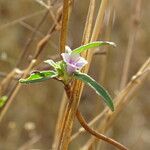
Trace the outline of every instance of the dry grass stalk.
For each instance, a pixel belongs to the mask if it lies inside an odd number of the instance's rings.
[[[141,68],[137,73],[137,74],[133,76],[131,80],[127,85],[119,94],[114,100],[114,101],[116,101],[115,113],[111,113],[107,108],[103,111],[107,112],[105,114],[102,112],[103,113],[105,118],[101,122],[99,129],[99,131],[104,133],[105,132],[111,127],[117,117],[120,113],[132,99],[134,97],[135,93],[137,93],[139,89],[142,85],[147,76],[148,76],[150,67],[150,58],[148,58],[146,62],[145,62]],[[82,150],[86,150],[90,149],[90,148],[94,141],[95,143],[96,141],[96,139],[95,138],[91,138],[84,146],[82,149]]]
[[[101,65],[100,73],[99,73],[100,75],[98,80],[100,84],[101,83],[103,85],[105,84],[105,80],[106,74],[108,68],[107,67],[107,63],[108,59],[107,61],[108,53],[108,47],[104,47],[103,49],[106,53],[106,54],[100,57],[100,61]],[[113,6],[109,6],[107,14],[107,16],[106,20],[107,20],[106,24],[107,28],[106,26],[105,36],[105,40],[107,41],[110,41],[110,38],[113,24],[114,16],[114,10]]]
[[[9,98],[6,104],[2,110],[0,114],[0,122],[1,122],[8,109],[10,105],[13,101],[21,86],[21,84],[17,84],[17,85],[14,92],[12,94]],[[21,77],[26,78],[28,74],[31,70],[32,69],[36,62],[36,61],[37,60],[33,59],[30,64],[27,68],[23,76]]]
[[[20,56],[16,64],[16,67],[20,67],[19,66],[23,58],[27,52],[27,50],[28,50],[31,43],[33,42],[34,38],[35,37],[37,32],[41,26],[48,15],[48,12],[50,11],[46,11],[44,15],[38,24],[31,36],[31,37],[25,46],[21,54],[20,55]],[[20,22],[23,21],[22,19]]]
[[[88,12],[88,16],[86,22],[84,33],[83,38],[84,39],[82,43],[85,44],[83,43],[88,43],[90,35],[90,32],[92,24],[92,20],[91,20],[93,17],[94,8],[91,7],[94,7],[94,2],[96,1],[91,1],[91,4]],[[60,128],[61,130],[61,127],[59,127],[62,121],[62,115],[64,111],[66,102],[66,97],[64,93],[63,98],[61,103],[61,107],[59,113],[59,117],[57,123],[57,128],[55,129],[59,129],[57,131],[57,134]],[[53,147],[55,150],[56,146],[55,142],[54,141]],[[85,38],[84,37],[86,37],[86,41]]]
[[[63,129],[64,130],[63,133],[64,133],[62,137],[62,139],[66,139],[65,140],[61,142],[64,143],[58,148],[63,149],[67,149],[68,147],[69,142],[72,128],[74,117],[76,113],[77,108],[80,100],[81,92],[82,94],[83,84],[81,82],[77,81],[76,81],[72,91],[73,91],[72,95],[70,97],[71,100],[67,107],[68,110],[67,111],[66,110],[67,114],[64,120],[65,120],[65,124],[66,124]],[[104,16],[100,14],[104,14],[105,9],[103,8],[108,1],[102,1],[101,10],[103,11],[98,11],[101,12],[101,13],[98,14],[98,17],[102,18],[97,20],[93,33],[92,40],[96,40],[99,34],[100,28],[99,30],[100,26],[99,22],[100,22],[102,23],[103,17]],[[92,58],[91,59],[92,54],[90,54],[90,56],[86,59],[88,59],[90,63]],[[89,66],[85,68],[87,68],[88,71]]]
[[[33,58],[27,68],[22,76],[24,78],[26,78],[29,73],[33,67],[34,67],[36,62],[42,51],[46,45],[51,36],[53,32],[58,30],[60,28],[57,28],[57,24],[53,23],[55,24],[53,25],[52,26],[45,37],[37,44],[37,47],[35,52]],[[22,86],[18,83],[16,84],[15,85],[12,92],[11,93],[11,94],[8,99],[7,102],[1,111],[0,116],[0,122],[1,122],[8,109],[10,105],[13,101],[16,95],[21,87]],[[58,22],[62,21],[61,20],[61,18],[62,14],[61,11],[60,11],[57,17]]]
[[[95,1],[91,1],[91,5],[90,5],[87,18],[84,32],[83,39],[83,44],[88,43],[90,37],[90,33],[92,24],[92,21],[94,9],[94,5]],[[64,111],[65,106],[66,102],[66,99],[65,94],[64,94],[61,105],[61,109],[59,110],[62,110],[58,113],[60,114],[59,116],[62,117],[62,114],[59,113],[65,112]],[[62,124],[59,122],[63,120],[61,119],[59,119],[57,124],[58,124],[59,127],[59,124]],[[86,36],[86,40],[85,38]],[[66,114],[67,116],[67,113]],[[69,143],[69,140],[68,141]]]
[[[61,28],[60,43],[60,53],[64,52],[67,38],[67,35],[68,31],[67,33],[68,25],[68,20],[69,16],[68,18],[69,14],[69,0],[64,0],[63,3],[63,9],[62,24]]]
[[[140,22],[141,6],[141,0],[138,0],[135,5],[135,3],[132,4],[135,6],[135,11],[133,16],[131,16],[131,25],[129,37],[128,46],[126,52],[124,63],[122,75],[120,86],[120,90],[121,89],[126,85],[128,78],[129,69],[131,60],[132,52],[133,54],[134,46],[135,42],[136,34],[137,33]]]
[[[1,26],[0,25],[0,30],[2,30],[8,27],[16,24],[20,22],[21,21],[34,17],[39,15],[45,12],[46,11],[44,8],[43,10],[36,12],[26,16],[22,17],[11,22],[5,24]]]
[[[63,51],[64,52],[67,38],[67,36],[68,22],[70,14],[69,10],[71,7],[71,5],[73,1],[65,0],[64,0],[63,7],[63,15],[61,28],[60,43],[60,55]],[[54,140],[52,146],[52,148],[53,150],[58,149],[62,136],[61,138],[63,127],[63,117],[64,109],[66,105],[66,97],[64,92],[60,107],[58,117],[55,131]]]

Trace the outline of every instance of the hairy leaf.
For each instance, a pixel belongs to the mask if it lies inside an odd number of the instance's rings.
[[[92,78],[88,75],[84,73],[78,72],[77,71],[74,75],[75,78],[80,80],[87,84],[96,91],[97,94],[102,97],[104,101],[112,111],[114,111],[114,107],[111,96],[109,94],[104,88],[105,87],[103,87],[99,84]]]
[[[49,60],[45,60],[44,62],[55,68],[56,67],[56,63],[51,59],[47,59]]]
[[[35,73],[34,73],[29,76],[28,78],[24,79],[20,79],[19,82],[22,83],[27,83],[25,84],[32,83],[41,82],[45,80],[47,80],[51,78],[57,77],[57,73],[53,71],[43,71]]]
[[[80,54],[82,52],[91,48],[93,48],[106,45],[116,46],[115,43],[106,41],[95,41],[97,42],[92,42],[85,45],[83,45],[73,50],[72,49],[72,53],[76,54]]]

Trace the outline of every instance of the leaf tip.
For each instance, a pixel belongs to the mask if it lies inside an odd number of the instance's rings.
[[[111,109],[112,112],[116,111],[115,110],[114,105],[112,105],[110,109]]]
[[[114,47],[118,46],[113,42],[107,42],[108,44]]]
[[[24,79],[19,79],[19,83],[25,83],[27,81]]]

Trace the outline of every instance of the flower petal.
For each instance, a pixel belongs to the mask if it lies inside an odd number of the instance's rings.
[[[73,64],[77,62],[78,60],[79,62],[80,56],[79,54],[70,54],[70,63],[74,63]]]
[[[77,68],[80,69],[88,63],[83,57],[80,57],[79,61],[76,63]]]
[[[77,69],[78,68],[74,65],[67,63],[67,72],[70,74],[74,73]]]
[[[66,53],[62,53],[61,55],[63,59],[65,62],[69,62],[70,60],[70,54]]]
[[[65,48],[65,52],[70,54],[72,51],[70,47],[66,45]]]

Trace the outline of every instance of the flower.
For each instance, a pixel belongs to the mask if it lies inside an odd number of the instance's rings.
[[[88,62],[82,57],[78,54],[76,54],[72,53],[71,49],[67,47],[66,48],[66,52],[61,54],[63,59],[67,66],[67,70],[68,74],[73,74],[76,70],[80,69],[85,66]]]

